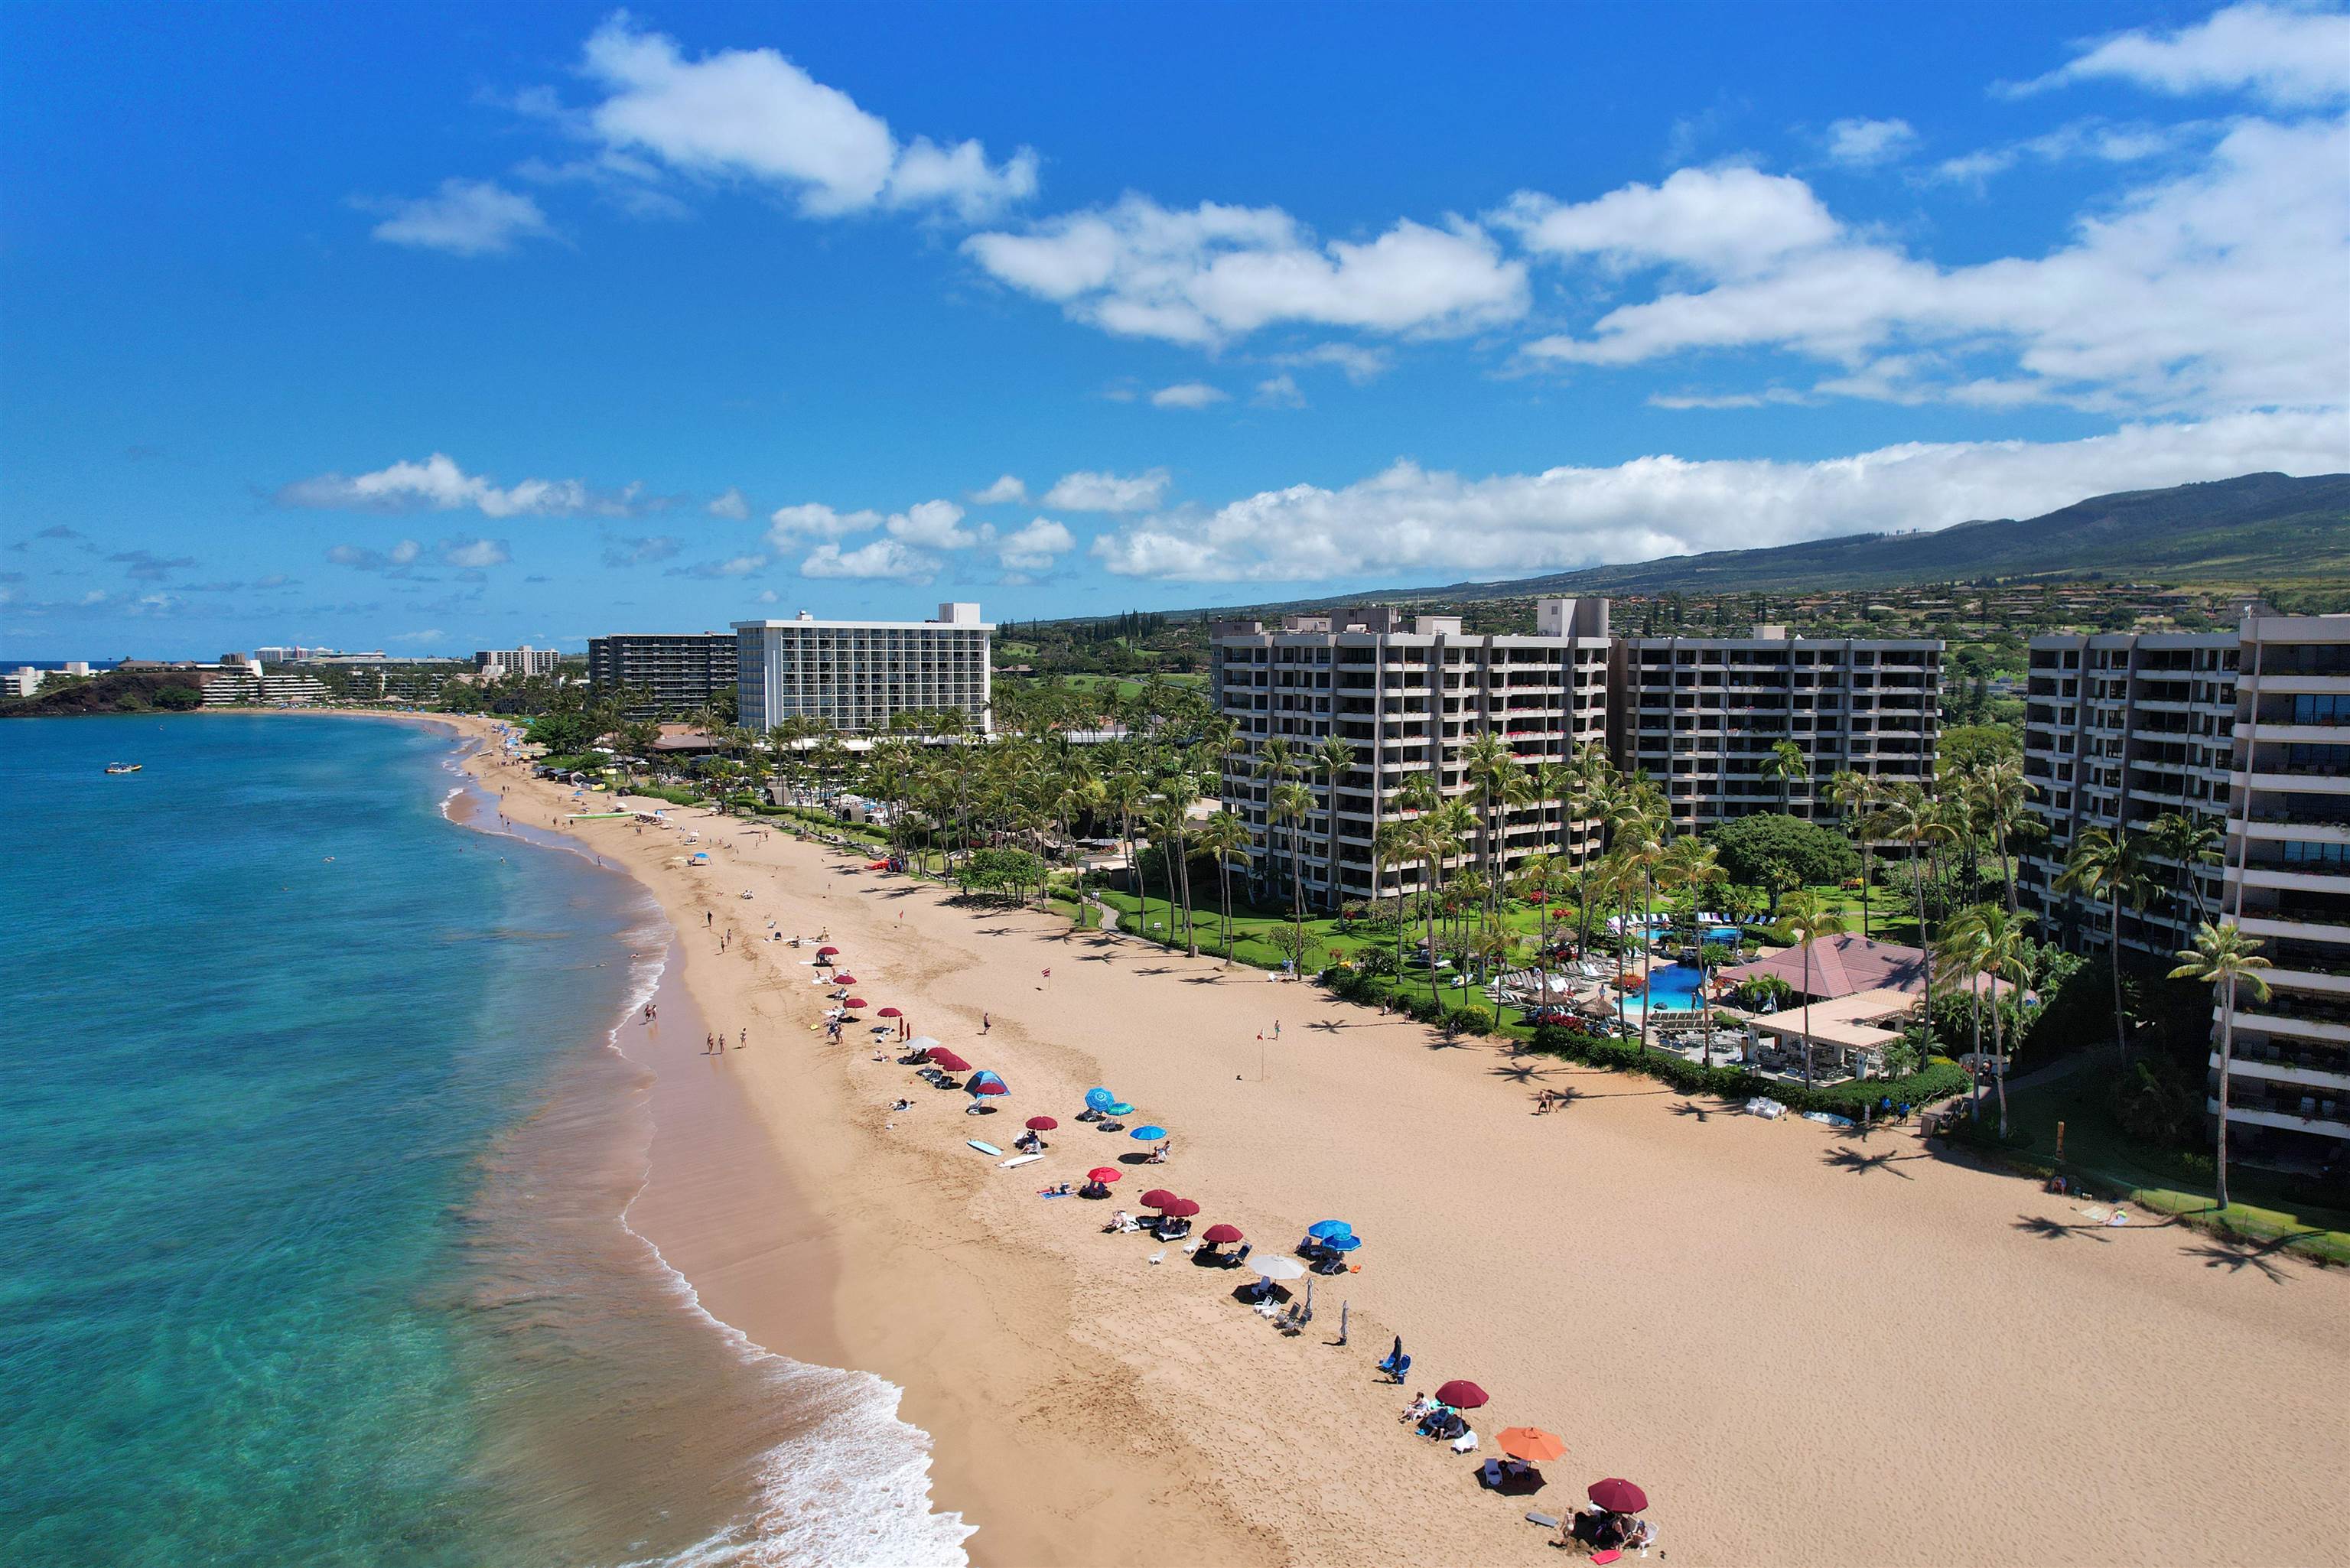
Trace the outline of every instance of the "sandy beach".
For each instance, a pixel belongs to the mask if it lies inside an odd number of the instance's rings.
[[[1943,1158],[1900,1130],[1861,1140],[1816,1125],[1727,1115],[1652,1083],[1440,1040],[1424,1027],[1035,912],[976,908],[765,826],[671,808],[667,829],[613,820],[561,826],[650,889],[680,933],[669,975],[710,1026],[749,1043],[713,1058],[673,1025],[640,1054],[654,1073],[652,1178],[629,1214],[721,1320],[784,1355],[873,1372],[906,1389],[901,1416],[934,1438],[933,1504],[977,1526],[965,1549],[981,1564],[1555,1562],[1527,1509],[1563,1512],[1605,1474],[1643,1484],[1667,1554],[1694,1563],[2350,1563],[2334,1493],[2350,1468],[2350,1303],[2339,1275],[2167,1224],[2106,1229],[2032,1183]],[[1228,1299],[1239,1277],[1100,1227],[1113,1203],[1038,1199],[1036,1189],[1140,1147],[1073,1120],[1087,1085],[1105,1083],[1174,1135],[1171,1163],[1129,1170],[1119,1201],[1164,1184],[1278,1252],[1317,1219],[1344,1217],[1366,1238],[1357,1272],[1316,1282],[1315,1323],[1289,1338]],[[865,996],[1010,1082],[1001,1115],[975,1117],[851,1035],[827,1044],[809,951],[764,938],[827,931]],[[1472,1377],[1493,1396],[1474,1427],[1544,1426],[1569,1445],[1531,1500],[1482,1492],[1467,1459],[1417,1439],[1395,1419],[1409,1393]],[[470,763],[518,821],[555,828],[571,799],[485,750]],[[1004,1144],[1037,1112],[1061,1118],[1045,1160],[1008,1173],[963,1140]],[[1409,1390],[1386,1384],[1372,1367],[1398,1333],[1415,1359]],[[1531,1114],[1544,1087],[1569,1096],[1554,1115]],[[686,867],[685,832],[714,863]]]

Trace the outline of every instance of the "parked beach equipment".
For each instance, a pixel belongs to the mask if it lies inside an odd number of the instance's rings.
[[[886,1006],[878,1011],[877,1016],[884,1018],[900,1018],[904,1015],[899,1009],[894,1006]]]
[[[1116,1102],[1114,1095],[1105,1087],[1097,1086],[1087,1091],[1083,1099],[1087,1107],[1097,1112],[1105,1112]]]
[[[1319,1240],[1331,1241],[1352,1235],[1352,1228],[1348,1222],[1336,1220],[1326,1220],[1316,1222],[1308,1228],[1306,1234]]]
[[[1243,1233],[1236,1227],[1229,1223],[1220,1223],[1207,1229],[1203,1233],[1203,1241],[1209,1244],[1219,1245],[1237,1243],[1244,1240]]]
[[[1533,1464],[1558,1459],[1566,1453],[1566,1445],[1555,1435],[1540,1428],[1518,1427],[1503,1429],[1496,1438],[1497,1447],[1507,1456]]]
[[[951,1050],[933,1045],[929,1051],[929,1060],[932,1064],[949,1072],[960,1073],[970,1071],[970,1064]]]
[[[1286,1281],[1303,1278],[1306,1272],[1303,1266],[1292,1259],[1281,1256],[1253,1257],[1246,1265],[1263,1277],[1271,1281]]]
[[[1622,1513],[1639,1513],[1649,1505],[1644,1490],[1634,1483],[1619,1478],[1607,1478],[1595,1483],[1587,1490],[1587,1496],[1595,1505],[1610,1512]]]
[[[1469,1380],[1456,1378],[1442,1385],[1436,1391],[1435,1397],[1440,1403],[1461,1410],[1480,1407],[1488,1403],[1488,1396],[1481,1386]]]
[[[1155,1210],[1162,1209],[1165,1203],[1174,1201],[1178,1195],[1166,1189],[1151,1189],[1142,1193],[1139,1200],[1142,1206]]]
[[[1042,1132],[1058,1129],[1057,1120],[1050,1116],[1040,1115],[1029,1117],[1024,1124],[1028,1130]]]

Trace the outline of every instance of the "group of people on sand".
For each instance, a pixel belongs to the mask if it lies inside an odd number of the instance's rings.
[[[704,1054],[720,1054],[728,1049],[729,1045],[722,1033],[706,1033]],[[747,1026],[740,1031],[738,1041],[733,1045],[734,1050],[747,1048]]]

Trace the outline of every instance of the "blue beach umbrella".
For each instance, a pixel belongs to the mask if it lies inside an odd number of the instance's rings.
[[[1363,1244],[1360,1236],[1350,1234],[1328,1239],[1327,1245],[1333,1250],[1342,1253],[1351,1253]]]
[[[1106,1112],[1116,1102],[1115,1097],[1106,1087],[1097,1086],[1087,1091],[1083,1099],[1087,1107],[1098,1112]]]
[[[1133,1114],[1134,1107],[1128,1103],[1118,1101],[1111,1104],[1104,1108],[1108,1115],[1115,1116],[1122,1116]]]
[[[1342,1220],[1326,1220],[1310,1226],[1306,1233],[1310,1236],[1326,1241],[1333,1241],[1352,1235],[1351,1225]]]
[[[1165,1129],[1156,1125],[1149,1125],[1132,1129],[1129,1134],[1130,1137],[1142,1141],[1154,1141],[1163,1138],[1167,1136]]]

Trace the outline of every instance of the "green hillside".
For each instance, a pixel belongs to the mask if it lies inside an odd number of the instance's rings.
[[[2350,473],[2299,478],[2261,472],[2205,483],[2097,496],[2039,517],[1971,522],[1932,532],[1859,535],[1762,549],[1718,552],[1575,570],[1529,578],[1358,593],[1267,608],[1351,603],[1411,593],[1442,602],[1560,594],[1632,594],[1859,589],[1995,577],[2105,577],[2218,587],[2255,587],[2350,580]]]

